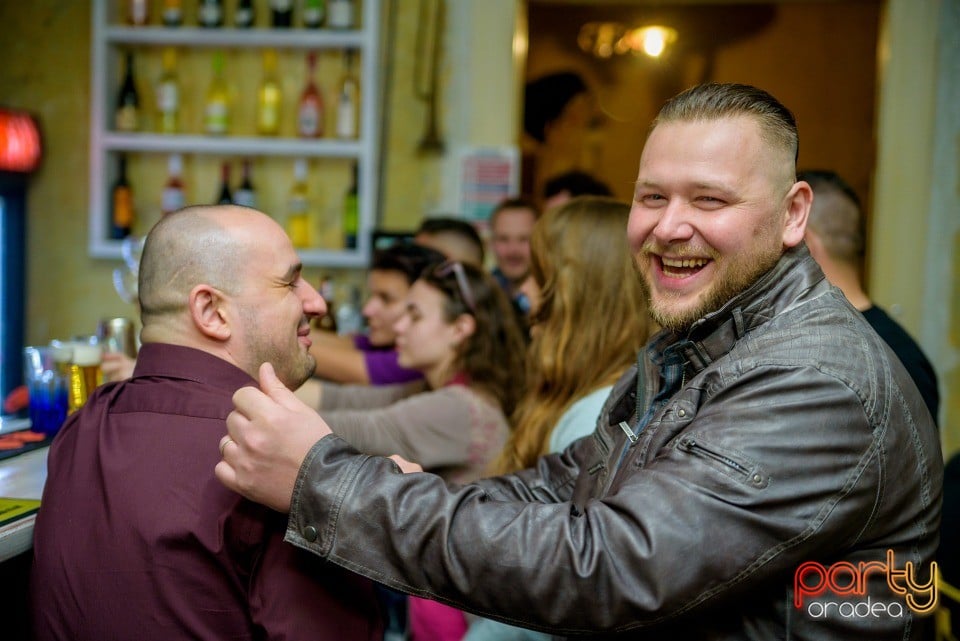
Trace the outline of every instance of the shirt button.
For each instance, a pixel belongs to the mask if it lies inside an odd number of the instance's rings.
[[[684,409],[683,410],[682,408],[678,410],[678,416],[682,418],[685,417],[686,413]]]
[[[303,535],[305,539],[309,542],[315,542],[318,536],[318,532],[316,528],[312,526],[306,526],[303,530]]]

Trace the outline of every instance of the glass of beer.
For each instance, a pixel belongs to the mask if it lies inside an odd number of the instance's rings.
[[[96,336],[78,338],[68,342],[72,350],[72,355],[69,366],[68,405],[68,412],[71,414],[83,406],[92,393],[103,381],[101,369],[102,348],[98,341]]]

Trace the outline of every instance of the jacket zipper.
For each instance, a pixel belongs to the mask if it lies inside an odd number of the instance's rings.
[[[742,464],[727,456],[703,445],[693,438],[689,437],[683,437],[680,441],[679,446],[684,450],[696,454],[702,455],[717,461],[739,472],[745,476],[749,476],[750,470]]]

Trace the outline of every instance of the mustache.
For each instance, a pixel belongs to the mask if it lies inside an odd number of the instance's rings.
[[[712,260],[719,260],[719,254],[715,249],[708,247],[700,247],[689,244],[673,244],[664,245],[654,241],[647,241],[641,247],[637,254],[639,256],[661,255],[668,254],[672,257],[681,258],[693,257],[696,258],[708,257]]]

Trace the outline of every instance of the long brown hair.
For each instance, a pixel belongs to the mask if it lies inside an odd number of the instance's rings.
[[[637,353],[652,331],[647,305],[626,239],[626,228],[630,206],[612,198],[585,196],[576,198],[544,214],[535,226],[531,241],[532,273],[541,290],[541,300],[533,316],[535,327],[527,358],[527,387],[513,416],[514,430],[503,452],[493,466],[497,473],[504,473],[531,466],[548,449],[550,436],[557,422],[572,403],[593,391],[613,383],[635,360]]]
[[[475,318],[475,332],[460,344],[455,369],[469,377],[469,384],[483,391],[500,405],[505,415],[510,416],[514,410],[523,387],[525,345],[518,322],[506,295],[492,277],[474,265],[467,263],[456,264],[464,276],[467,292],[460,286],[451,260],[424,271],[419,279],[442,293],[446,300],[444,307],[445,320],[452,322],[461,314],[470,314]]]

